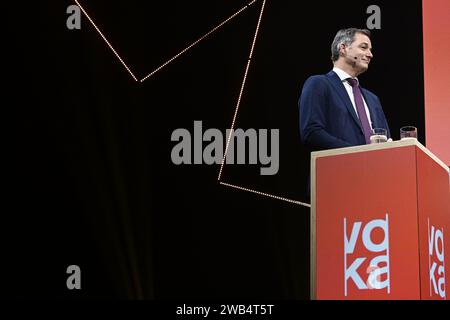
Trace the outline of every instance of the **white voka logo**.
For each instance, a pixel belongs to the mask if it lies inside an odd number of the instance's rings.
[[[387,293],[390,294],[389,239],[389,228],[388,213],[385,219],[376,219],[369,222],[364,226],[361,238],[359,237],[363,222],[357,222],[353,223],[349,240],[347,236],[347,219],[344,217],[344,268],[345,272],[344,287],[344,293],[346,297],[348,293],[348,281],[351,279],[359,290],[378,289],[378,290],[387,288]],[[366,269],[365,274],[368,274],[365,283],[362,278],[361,274],[358,270],[363,262],[369,257],[374,256]],[[383,240],[379,243],[374,243],[371,237],[373,230],[377,228],[381,228],[383,232]],[[360,250],[355,253],[355,248],[358,241],[362,241],[365,250]],[[356,257],[349,266],[348,255],[355,255]],[[381,275],[386,275],[386,279],[381,282]]]
[[[430,227],[430,220],[428,217],[428,248],[429,256],[428,254],[429,268],[429,277],[430,297],[434,295],[439,295],[442,299],[446,299],[445,286],[445,268],[444,245],[444,229],[439,229],[432,225]]]

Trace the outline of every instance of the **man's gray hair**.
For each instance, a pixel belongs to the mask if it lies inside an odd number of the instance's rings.
[[[332,55],[331,58],[333,62],[337,60],[338,60],[339,56],[340,48],[341,44],[346,44],[344,45],[349,46],[354,42],[356,33],[361,33],[365,35],[370,38],[371,34],[369,30],[365,29],[352,28],[348,28],[346,29],[342,29],[338,31],[332,43],[331,47],[331,51]]]

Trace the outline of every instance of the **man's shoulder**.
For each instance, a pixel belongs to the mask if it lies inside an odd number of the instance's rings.
[[[329,83],[329,79],[331,76],[331,72],[327,74],[320,74],[312,75],[307,78],[305,82],[305,87],[306,85],[310,86],[319,85],[321,86],[330,84]]]

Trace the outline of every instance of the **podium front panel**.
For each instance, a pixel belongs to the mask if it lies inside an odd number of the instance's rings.
[[[317,214],[312,225],[315,243],[312,265],[313,272],[312,295],[316,299],[420,299],[419,244],[417,210],[417,191],[415,146],[407,146],[398,148],[377,149],[316,158],[315,165],[315,180],[312,186],[315,194],[314,210]]]

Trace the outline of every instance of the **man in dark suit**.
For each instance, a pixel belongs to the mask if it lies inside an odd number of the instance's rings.
[[[338,31],[333,41],[331,49],[334,69],[325,75],[315,75],[308,78],[305,83],[299,100],[300,122],[300,133],[303,143],[313,150],[319,150],[352,146],[370,143],[370,135],[373,128],[385,128],[390,139],[389,127],[379,100],[377,96],[371,92],[360,87],[357,76],[366,71],[373,56],[371,50],[370,30],[350,28]]]

